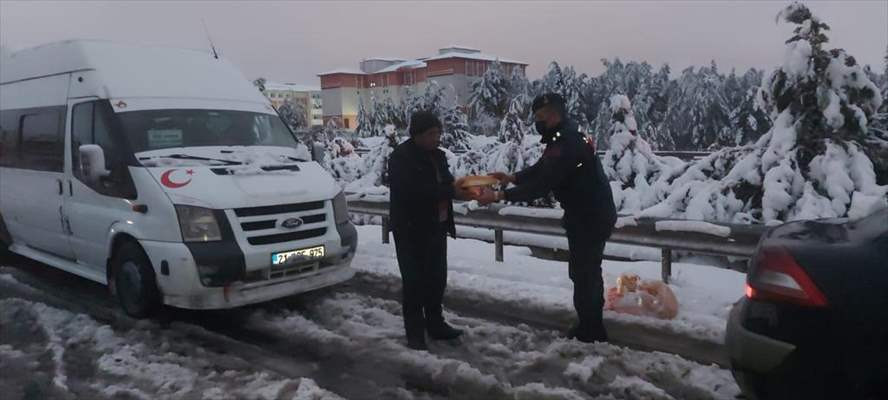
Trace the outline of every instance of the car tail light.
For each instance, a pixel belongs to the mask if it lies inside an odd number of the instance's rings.
[[[753,267],[747,277],[746,296],[751,299],[778,301],[813,307],[824,307],[828,304],[826,298],[814,283],[806,272],[796,261],[787,249],[779,247],[763,247],[760,251]]]

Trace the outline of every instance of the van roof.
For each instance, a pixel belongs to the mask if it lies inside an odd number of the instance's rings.
[[[0,70],[0,84],[80,71],[93,71],[103,92],[94,94],[103,97],[177,97],[219,99],[266,103],[266,99],[236,67],[224,59],[215,59],[209,51],[152,46],[133,45],[97,40],[68,40],[43,45],[15,52],[2,60],[3,66]]]

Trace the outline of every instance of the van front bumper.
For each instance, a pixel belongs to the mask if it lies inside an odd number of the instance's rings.
[[[149,241],[140,241],[154,268],[158,286],[163,296],[163,302],[171,306],[189,309],[219,309],[230,308],[272,300],[334,285],[350,279],[355,273],[350,267],[357,246],[339,247],[338,241],[325,243],[331,251],[328,257],[319,261],[319,267],[305,273],[273,279],[264,279],[245,282],[240,280],[223,286],[211,287],[202,283],[197,270],[197,264],[189,248],[184,243]]]
[[[175,307],[200,310],[211,309],[222,309],[236,307],[273,300],[330,286],[349,280],[354,276],[355,271],[347,264],[324,268],[311,275],[279,280],[265,281],[245,284],[238,282],[225,287],[204,288],[199,294],[187,295],[164,295],[164,303]]]

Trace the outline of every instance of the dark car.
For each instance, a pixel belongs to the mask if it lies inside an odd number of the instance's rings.
[[[745,296],[733,308],[728,322],[726,340],[734,376],[747,399],[888,399],[888,209],[867,217],[853,221],[838,219],[791,222],[769,230],[760,241],[756,254],[750,261]]]

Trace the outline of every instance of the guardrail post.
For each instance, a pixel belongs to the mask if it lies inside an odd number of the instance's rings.
[[[381,219],[382,239],[382,243],[387,245],[390,241],[389,236],[390,229],[389,228],[389,221],[388,217],[384,216]]]
[[[504,245],[503,230],[501,229],[494,230],[495,235],[494,239],[495,243],[495,258],[497,262],[504,262]]]
[[[672,253],[671,249],[663,248],[661,254],[661,277],[663,282],[668,284],[671,276],[672,268]]]

